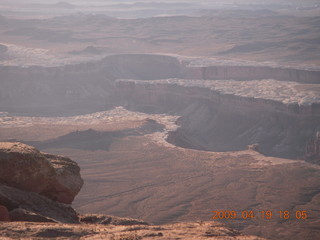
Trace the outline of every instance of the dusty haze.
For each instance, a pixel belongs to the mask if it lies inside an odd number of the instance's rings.
[[[320,51],[320,1],[249,0],[231,1],[172,1],[101,1],[34,1],[2,0],[0,4],[0,140],[25,143],[48,153],[68,156],[80,166],[84,184],[72,205],[80,213],[109,214],[124,217],[135,218],[155,224],[168,224],[185,222],[210,221],[214,210],[238,211],[237,219],[221,219],[221,221],[242,233],[270,239],[316,239],[320,237]],[[256,215],[251,219],[242,219],[241,211],[253,211]],[[260,211],[273,211],[272,219],[261,219]],[[297,219],[295,213],[306,210],[308,219]],[[281,218],[279,211],[290,211],[290,219]]]

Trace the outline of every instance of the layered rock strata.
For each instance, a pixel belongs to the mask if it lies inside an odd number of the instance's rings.
[[[259,143],[262,153],[279,157],[302,158],[305,152],[305,146],[319,128],[320,105],[318,95],[320,72],[318,68],[296,67],[278,67],[273,65],[232,63],[215,61],[206,63],[202,61],[170,56],[145,54],[125,54],[109,56],[97,62],[57,67],[44,67],[36,66],[22,67],[0,66],[0,74],[3,79],[0,84],[0,111],[33,116],[42,115],[60,116],[65,115],[76,115],[107,110],[120,105],[131,109],[149,113],[164,113],[182,116],[180,129],[171,140],[180,138],[173,143],[184,147],[217,151],[238,150],[245,149],[248,144]],[[220,88],[228,82],[229,86],[247,83],[266,86],[271,85],[279,85],[277,89],[290,83],[290,88],[283,87],[282,92],[287,94],[282,96],[270,97],[275,91],[271,88],[266,92],[261,93],[259,89],[249,96],[238,94],[235,86],[232,91],[220,91],[216,89],[211,89],[201,85],[187,86],[176,84],[139,84],[132,82],[114,82],[121,78],[153,81],[159,79],[164,79],[172,82],[173,78],[186,79],[197,79],[198,84],[210,85],[211,79],[220,79]],[[299,94],[300,98],[295,100]],[[297,82],[301,84],[296,86]]]
[[[213,62],[211,66],[194,65],[190,59],[178,58],[170,56],[143,54],[126,54],[109,56],[102,60],[94,62],[54,67],[30,66],[26,67],[10,66],[0,66],[0,75],[2,80],[0,84],[0,111],[34,114],[43,113],[47,114],[64,113],[74,111],[75,105],[79,110],[88,111],[89,107],[93,111],[107,110],[106,108],[114,106],[113,99],[109,96],[112,92],[113,86],[112,81],[116,79],[130,79],[149,80],[173,78],[190,79],[215,79],[226,80],[230,79],[247,81],[248,80],[273,79],[280,81],[293,81],[303,83],[320,83],[320,71],[316,69],[301,68],[252,65],[241,66],[239,62],[227,65],[222,65],[217,62]]]
[[[168,83],[156,83],[125,80],[117,82],[118,89],[114,93],[114,97],[119,103],[131,110],[153,113],[170,113],[181,116],[179,122],[180,128],[176,131],[170,133],[168,141],[176,145],[187,148],[216,151],[225,151],[242,150],[251,144],[259,143],[260,150],[263,154],[294,159],[304,157],[306,144],[314,135],[319,126],[320,110],[318,103],[300,105],[296,103],[288,104],[276,100],[251,97],[245,97],[232,94],[223,94],[218,91],[209,88],[196,86],[185,86]]]

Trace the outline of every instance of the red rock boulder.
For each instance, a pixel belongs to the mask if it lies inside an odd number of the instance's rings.
[[[65,157],[58,156],[42,153],[35,148],[18,142],[0,142],[0,183],[23,190],[38,193],[55,201],[70,204],[81,188],[83,184],[80,174],[80,169],[77,164],[70,159]]]

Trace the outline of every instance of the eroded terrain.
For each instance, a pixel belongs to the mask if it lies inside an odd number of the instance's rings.
[[[67,155],[79,164],[84,185],[73,205],[80,213],[108,214],[141,219],[154,224],[166,224],[159,231],[175,240],[178,235],[198,239],[211,237],[227,230],[209,229],[214,210],[237,211],[237,218],[222,221],[243,233],[273,239],[317,239],[320,235],[320,128],[319,5],[311,0],[302,7],[299,2],[271,1],[258,5],[248,0],[236,5],[228,1],[213,3],[206,1],[177,3],[171,1],[161,2],[118,3],[102,4],[94,1],[91,5],[83,1],[30,3],[2,1],[0,7],[0,141],[19,141],[53,154]],[[48,228],[27,223],[8,223],[1,229],[10,235],[19,229],[27,232],[29,237],[76,236],[87,238],[136,237],[132,232],[146,238],[161,237],[151,225],[145,228],[88,226],[83,230],[67,225],[53,225]],[[242,211],[254,211],[254,218],[242,219]],[[273,211],[272,219],[262,219],[261,211]],[[308,219],[298,219],[295,214],[300,211],[307,211]],[[290,211],[288,220],[281,217],[279,211]],[[252,237],[241,236],[237,233],[232,239],[257,239]],[[21,7],[19,12],[13,6]]]
[[[252,234],[275,239],[312,239],[319,235],[319,157],[316,135],[319,130],[319,120],[318,71],[313,69],[278,68],[267,66],[244,66],[238,79],[229,78],[242,69],[237,66],[190,66],[186,61],[170,56],[136,54],[132,55],[114,55],[94,63],[51,68],[41,67],[22,68],[3,65],[1,72],[6,78],[1,89],[2,108],[0,130],[0,141],[20,141],[37,147],[49,153],[67,155],[79,163],[85,184],[74,203],[75,208],[82,213],[114,214],[118,216],[138,218],[156,224],[173,223],[179,221],[211,220],[213,210],[238,211],[238,218],[223,221],[246,234]],[[258,218],[242,220],[241,211],[254,211]],[[305,162],[306,146],[310,141],[315,141],[308,153],[312,157]],[[273,211],[272,219],[261,219],[261,211]],[[296,211],[307,211],[308,219],[296,219]],[[279,211],[289,211],[291,217],[287,219],[280,218]],[[285,80],[291,76],[296,76],[297,82]],[[246,151],[248,145],[258,143],[259,147],[250,148]],[[264,79],[268,72],[276,79]],[[249,69],[248,81],[243,79]],[[193,80],[192,76],[199,76],[199,80]],[[214,80],[222,76],[224,80]]]
[[[85,183],[73,206],[81,212],[105,213],[121,216],[130,216],[158,224],[181,221],[211,220],[213,210],[234,210],[240,213],[245,210],[254,210],[257,214],[262,210],[271,210],[274,214],[273,219],[238,219],[224,221],[247,234],[257,234],[266,237],[276,238],[280,236],[284,239],[301,238],[318,235],[317,228],[318,224],[319,182],[320,167],[300,161],[266,157],[253,150],[246,150],[235,152],[207,152],[180,148],[165,142],[166,131],[176,129],[174,122],[176,118],[163,115],[137,113],[118,108],[110,111],[74,117],[57,118],[13,117],[2,117],[0,140],[6,140],[10,137],[40,147],[47,152],[66,155],[77,161],[81,168],[81,173]],[[294,213],[301,210],[307,211],[309,215],[307,220],[296,219]],[[282,210],[288,210],[292,214],[289,220],[281,219],[278,214]],[[139,132],[129,132],[125,135],[109,135],[104,133],[113,133],[134,128]],[[149,125],[146,132],[142,132],[144,125]],[[163,127],[158,128],[153,120]]]

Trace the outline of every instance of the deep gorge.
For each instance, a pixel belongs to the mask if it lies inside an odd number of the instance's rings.
[[[115,81],[119,79],[154,80],[172,78],[190,79],[249,80],[256,80],[270,78],[280,81],[291,81],[316,84],[320,83],[320,71],[262,66],[198,66],[189,67],[187,61],[170,56],[133,54],[110,56],[93,63],[86,63],[56,67],[49,67],[33,66],[29,67],[5,66],[0,67],[1,84],[0,93],[0,111],[18,115],[41,116],[58,116],[82,114],[105,110],[121,105],[131,110],[152,113],[174,114],[181,116],[179,122],[180,128],[176,131],[169,134],[168,141],[178,146],[195,149],[215,151],[232,151],[245,149],[247,145],[258,143],[261,152],[267,155],[296,159],[302,158],[305,152],[307,142],[320,130],[320,106],[318,102],[307,106],[300,106],[296,104],[286,104],[271,100],[255,98],[247,98],[228,94],[224,95],[206,88],[177,86],[175,85],[141,84],[125,81]]]

